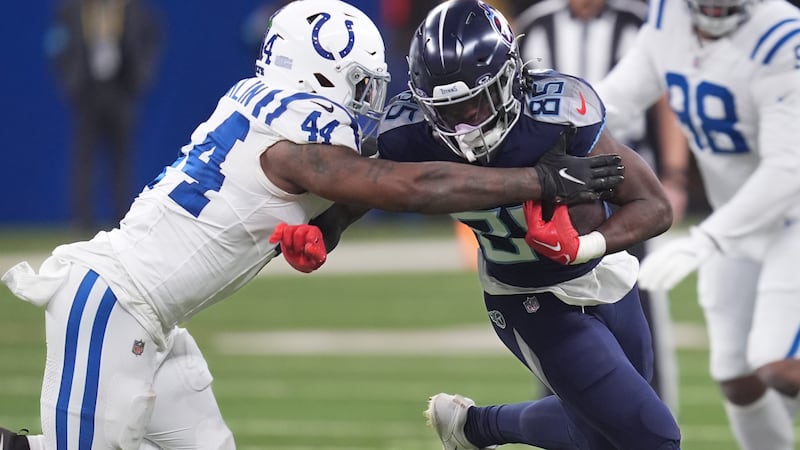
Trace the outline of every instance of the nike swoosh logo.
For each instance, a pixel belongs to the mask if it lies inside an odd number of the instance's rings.
[[[319,106],[325,110],[329,113],[332,113],[334,109],[332,105],[328,105],[322,104],[318,102],[314,101],[311,102]]]
[[[561,177],[574,183],[582,185],[586,185],[584,184],[586,183],[579,179],[572,176],[568,173],[567,172],[567,168],[563,168],[558,171],[558,172]]]
[[[581,102],[581,106],[578,108],[576,108],[577,112],[581,115],[585,115],[587,111],[587,108],[584,96],[583,96],[582,92],[579,92],[579,94]]]
[[[547,243],[543,242],[533,239],[533,242],[542,246],[550,250],[557,252],[561,250],[561,245],[559,241],[556,245],[551,245]]]

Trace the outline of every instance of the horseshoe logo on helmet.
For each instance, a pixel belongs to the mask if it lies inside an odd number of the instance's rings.
[[[327,13],[320,13],[321,17],[314,26],[312,32],[312,39],[313,47],[319,55],[326,59],[335,60],[334,54],[326,50],[320,45],[319,38],[319,33],[323,25],[331,19],[331,15]],[[343,50],[338,52],[339,57],[342,58],[346,57],[353,49],[354,43],[353,21],[345,19],[344,24],[348,32],[348,42]]]

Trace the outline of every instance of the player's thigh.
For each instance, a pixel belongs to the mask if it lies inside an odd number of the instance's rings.
[[[761,268],[759,264],[746,259],[714,255],[698,269],[698,298],[704,313],[710,347],[710,374],[715,380],[722,381],[739,377],[752,373],[753,368],[747,362],[748,335],[752,324],[759,275]]]
[[[152,381],[163,354],[157,351],[153,342],[139,323],[116,302],[116,298],[105,282],[93,272],[78,266],[73,266],[68,280],[50,302],[46,312],[47,356],[41,401],[42,428],[49,448],[77,448],[80,441],[82,448],[137,448],[142,438],[154,401]]]
[[[768,363],[789,358],[798,358],[798,338],[800,331],[800,283],[796,263],[797,255],[800,255],[800,223],[785,228],[772,243],[767,253],[768,257],[764,261],[758,285],[758,291],[748,349],[748,361],[753,367],[758,368]]]
[[[177,328],[173,331],[171,350],[156,374],[154,386],[157,395],[154,412],[147,430],[147,439],[164,449],[180,449],[189,448],[197,450],[207,449],[212,450],[235,448],[233,436],[223,419],[211,387],[212,377],[202,353],[193,338],[185,329]]]
[[[611,305],[596,308],[607,309],[607,317],[599,317],[593,308],[583,308],[566,305],[548,293],[534,296],[485,296],[490,318],[498,335],[507,347],[551,388],[564,403],[566,409],[587,424],[586,433],[591,429],[601,433],[619,448],[654,448],[679,438],[679,432],[670,412],[643,377],[631,363],[617,338],[605,324],[611,317],[622,325],[629,310]],[[641,309],[632,309],[637,315],[636,320],[643,320]],[[647,332],[646,323],[640,326]],[[635,295],[629,300],[639,300]]]

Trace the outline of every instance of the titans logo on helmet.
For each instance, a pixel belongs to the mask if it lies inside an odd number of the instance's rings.
[[[508,23],[500,13],[492,7],[484,3],[480,3],[480,7],[482,8],[489,19],[494,29],[503,39],[510,47],[513,42],[513,33]]]

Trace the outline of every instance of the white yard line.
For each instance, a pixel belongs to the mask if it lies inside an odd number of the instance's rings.
[[[308,330],[218,333],[213,340],[214,347],[222,353],[236,355],[398,355],[412,356],[416,355],[465,356],[475,355],[486,356],[507,356],[508,350],[503,346],[488,325],[455,328],[422,330]],[[702,326],[686,324],[673,324],[676,347],[680,349],[694,349],[707,348],[706,334]]]

